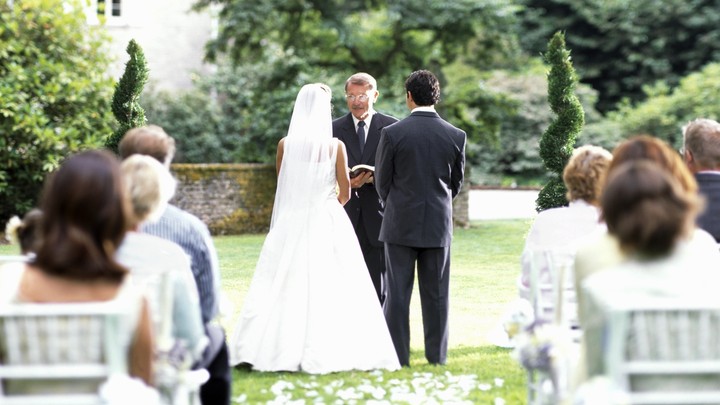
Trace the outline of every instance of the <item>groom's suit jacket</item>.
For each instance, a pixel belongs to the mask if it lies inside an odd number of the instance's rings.
[[[333,136],[339,138],[346,146],[348,157],[348,166],[352,167],[358,164],[363,164],[375,166],[375,158],[381,130],[385,127],[396,122],[396,118],[376,112],[373,116],[366,135],[366,142],[361,155],[360,148],[354,122],[350,113],[333,121]],[[358,230],[358,221],[362,220],[364,226],[368,234],[370,242],[375,246],[382,247],[383,243],[378,240],[383,214],[383,208],[373,184],[366,184],[359,188],[351,190],[351,197],[344,207],[354,227]]]
[[[466,133],[451,125],[434,112],[416,111],[404,119],[383,130],[377,152],[376,163],[375,186],[380,197],[385,202],[385,211],[380,233],[380,241],[412,247],[449,247],[452,239],[452,199],[459,193],[464,177]]]
[[[704,211],[697,219],[697,225],[712,235],[716,241],[720,242],[720,174],[716,173],[701,173],[694,174],[698,183],[700,193],[705,197],[706,203],[706,207]]]

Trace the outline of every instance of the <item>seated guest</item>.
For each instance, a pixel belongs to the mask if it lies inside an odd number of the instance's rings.
[[[586,360],[588,377],[604,374],[603,356],[604,333],[607,322],[603,310],[607,304],[641,304],[653,298],[674,299],[688,298],[711,301],[716,299],[720,274],[717,270],[720,254],[716,248],[701,250],[694,246],[692,240],[695,218],[700,207],[699,198],[696,194],[687,192],[676,178],[654,162],[642,159],[628,162],[611,171],[602,198],[602,208],[609,234],[615,238],[626,259],[621,263],[591,275],[583,283],[582,287],[587,295],[580,312],[586,346]]]
[[[26,213],[21,221],[17,217],[13,217],[8,223],[6,227],[6,238],[12,243],[17,242],[19,245],[21,255],[26,256],[32,254],[34,254],[36,241],[36,232],[39,226],[42,217],[42,213],[39,209],[35,208]]]
[[[683,130],[684,142],[683,155],[685,162],[690,170],[694,175],[699,186],[701,195],[706,199],[706,209],[698,216],[697,225],[708,232],[715,238],[716,242],[720,242],[720,122],[708,119],[696,119],[687,124]]]
[[[617,146],[613,152],[613,159],[608,170],[608,175],[614,171],[617,167],[629,161],[642,160],[649,160],[654,162],[665,170],[678,181],[681,188],[690,195],[698,195],[698,188],[697,183],[677,152],[665,142],[657,138],[647,135],[640,135],[629,139]],[[583,280],[591,274],[622,262],[625,258],[624,252],[620,249],[619,242],[613,235],[604,232],[580,246],[576,255],[574,274],[578,305],[582,305],[583,295],[580,287]],[[717,249],[717,245],[711,235],[701,229],[695,228],[690,236],[690,245],[697,248],[700,253],[708,249]]]
[[[231,387],[231,376],[228,351],[224,329],[218,324],[220,290],[219,285],[220,278],[218,257],[208,228],[199,218],[168,203],[157,221],[147,222],[141,226],[141,232],[167,239],[178,244],[191,258],[191,266],[198,290],[201,313],[209,343],[198,364],[198,368],[206,368],[210,375],[209,379],[200,389],[201,402],[206,405],[221,405],[230,403]],[[168,172],[175,152],[175,141],[161,127],[151,125],[130,130],[123,137],[118,146],[121,157],[125,159],[134,154],[149,155],[162,163]]]
[[[37,234],[42,216],[42,212],[36,208],[27,212],[21,221],[18,217],[13,217],[8,223],[6,227],[6,238],[12,243],[19,243],[20,251],[20,255],[14,256],[4,256],[1,264],[0,262],[0,297],[6,297],[12,294],[25,268],[24,262],[33,256],[37,242]]]
[[[126,331],[117,339],[127,353],[130,375],[141,379],[149,385],[152,381],[152,359],[153,337],[148,308],[142,294],[136,292],[127,280],[128,270],[115,260],[115,253],[128,228],[127,215],[129,208],[120,172],[120,164],[114,156],[105,151],[86,151],[68,158],[45,184],[41,205],[42,220],[36,236],[39,242],[35,247],[35,256],[29,260],[12,292],[0,299],[18,303],[44,303],[115,302],[126,311],[123,323]],[[67,383],[59,381],[36,386],[29,382],[17,388],[21,392],[51,392]],[[87,387],[96,392],[99,387]]]
[[[612,158],[611,153],[601,147],[586,145],[574,150],[563,172],[563,180],[566,187],[569,206],[548,209],[538,214],[526,238],[525,245],[521,258],[522,270],[518,285],[520,296],[529,300],[530,270],[532,265],[541,265],[540,278],[550,277],[546,268],[548,264],[538,258],[536,252],[551,250],[566,251],[573,253],[577,246],[589,236],[605,230],[605,226],[599,218],[600,214],[598,207],[600,192],[603,180]]]
[[[140,225],[144,222],[158,216],[174,193],[175,181],[158,161],[146,155],[133,155],[122,162],[121,169],[126,189],[131,201],[130,230],[126,235],[117,253],[117,260],[132,271],[134,282],[141,287],[146,279],[154,274],[169,272],[173,276],[172,325],[172,338],[187,350],[189,365],[199,360],[207,344],[201,317],[198,294],[187,254],[175,243],[155,236],[138,232]],[[163,314],[155,312],[154,316],[158,321]],[[156,338],[161,331],[156,330]]]

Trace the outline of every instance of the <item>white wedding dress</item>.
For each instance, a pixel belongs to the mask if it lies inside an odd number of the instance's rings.
[[[292,134],[293,122],[284,146],[285,151],[280,172],[271,228],[265,240],[247,296],[230,343],[231,364],[249,363],[256,371],[300,371],[317,374],[349,370],[398,369],[400,365],[354,231],[347,215],[337,199],[335,167],[338,142],[327,133],[320,139],[312,138],[314,157],[308,160],[308,134],[305,138]],[[292,122],[299,109],[297,100]]]

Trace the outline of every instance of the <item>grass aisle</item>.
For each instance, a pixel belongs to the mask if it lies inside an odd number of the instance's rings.
[[[447,365],[442,367],[428,365],[422,353],[422,327],[417,286],[411,305],[411,367],[393,373],[373,372],[347,372],[321,376],[313,376],[297,373],[268,373],[233,371],[233,397],[247,403],[340,403],[399,403],[422,404],[434,403],[523,404],[526,400],[524,372],[510,356],[508,350],[496,348],[487,342],[487,334],[498,320],[505,304],[516,297],[516,278],[519,272],[519,258],[525,236],[530,224],[530,220],[478,221],[470,229],[456,229],[451,261],[450,346]],[[222,275],[222,290],[232,307],[224,321],[227,332],[231,334],[248,288],[265,235],[217,236],[215,241],[220,259]],[[16,254],[18,246],[0,245],[0,254]]]
[[[487,342],[487,334],[498,320],[506,304],[517,296],[515,284],[519,269],[519,258],[525,236],[530,224],[529,220],[478,221],[468,229],[455,229],[451,261],[450,346],[447,365],[443,367],[428,366],[422,351],[422,326],[419,299],[416,286],[411,305],[411,367],[394,373],[372,372],[347,372],[321,376],[313,376],[297,373],[267,373],[234,371],[233,398],[246,403],[365,403],[369,401],[377,403],[445,403],[522,404],[526,401],[525,373],[510,356],[508,350],[496,348]],[[220,257],[222,276],[222,291],[233,307],[224,321],[227,332],[231,334],[248,288],[265,235],[215,237],[215,243]]]

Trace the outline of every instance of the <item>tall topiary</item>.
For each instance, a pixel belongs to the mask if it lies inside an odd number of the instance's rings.
[[[540,155],[547,170],[551,172],[551,178],[540,192],[536,202],[536,211],[567,205],[566,188],[562,180],[562,172],[572,152],[575,141],[584,124],[584,112],[580,102],[574,93],[577,82],[577,77],[570,59],[570,51],[566,49],[564,33],[557,31],[548,44],[548,50],[545,56],[545,60],[551,67],[548,76],[548,100],[551,108],[556,116],[540,139]]]
[[[149,71],[142,49],[134,39],[130,41],[126,50],[130,56],[130,60],[126,64],[125,71],[116,86],[112,101],[112,111],[119,125],[115,132],[106,139],[105,146],[109,149],[117,153],[118,151],[118,143],[126,132],[130,129],[145,125],[146,121],[144,110],[140,105],[138,100],[141,93],[148,78]]]

